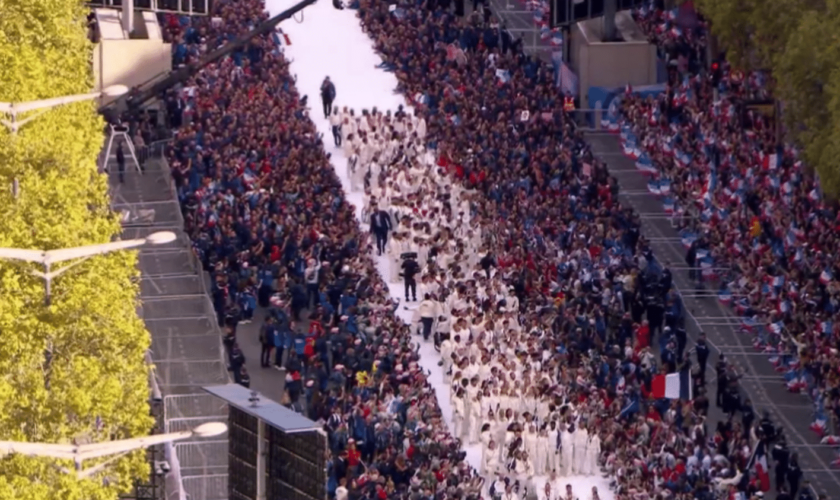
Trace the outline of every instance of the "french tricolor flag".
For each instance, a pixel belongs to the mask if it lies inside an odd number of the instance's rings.
[[[624,145],[624,154],[630,158],[634,160],[638,160],[642,155],[641,151],[635,143],[634,141],[627,141]]]
[[[719,292],[718,297],[720,302],[726,305],[730,305],[732,302],[733,298],[732,293],[728,290],[723,290]]]
[[[768,155],[762,154],[762,167],[766,170],[774,170],[778,168],[779,160],[777,154],[772,154]]]
[[[748,331],[752,331],[755,327],[757,323],[756,322],[754,318],[750,317],[746,317],[741,319],[741,327]]]
[[[546,26],[543,26],[540,30],[540,37],[542,41],[547,41],[552,38],[552,34],[550,29]]]
[[[764,442],[759,441],[756,446],[746,469],[749,470],[754,471],[755,477],[758,481],[759,488],[764,492],[768,492],[770,489],[770,478],[765,446]]]
[[[779,304],[779,308],[778,308],[780,313],[785,314],[789,313],[791,309],[791,306],[790,301],[786,300],[782,300]]]
[[[657,171],[649,157],[646,155],[642,155],[636,162],[636,168],[643,173],[648,174],[653,174],[657,172]]]
[[[654,398],[659,399],[677,399],[687,401],[693,400],[692,387],[690,373],[688,370],[683,370],[677,373],[655,375],[651,384],[651,393]]]
[[[551,45],[555,47],[558,47],[563,45],[563,37],[562,33],[556,31],[552,34],[551,39]]]
[[[832,281],[833,277],[832,272],[826,269],[821,272],[819,279],[820,281],[823,285],[826,285]]]
[[[791,231],[788,231],[786,235],[785,242],[788,246],[794,246],[796,243],[796,238],[795,234]]]
[[[663,202],[663,207],[664,211],[668,214],[673,214],[675,210],[675,206],[674,201],[672,198],[666,198]]]
[[[497,69],[496,71],[496,75],[499,81],[499,84],[502,85],[510,81],[511,77],[509,71],[502,69]]]
[[[648,182],[648,191],[652,194],[658,196],[662,194],[660,188],[660,184],[657,180],[652,180]]]
[[[688,154],[681,151],[676,152],[676,159],[679,164],[684,167],[688,166],[691,162],[692,158],[691,155]]]
[[[671,184],[670,180],[666,179],[663,179],[659,181],[659,190],[660,194],[666,196],[670,194],[671,190]]]
[[[715,270],[713,266],[715,264],[711,258],[707,258],[700,262],[701,272],[702,276],[706,278],[711,278],[715,277]]]
[[[828,335],[832,333],[833,327],[833,323],[830,321],[820,321],[819,324],[820,332],[825,335]]]
[[[693,243],[697,240],[697,238],[696,234],[692,233],[684,233],[681,238],[681,242],[686,249],[690,248]]]
[[[663,152],[668,155],[672,155],[674,151],[672,142],[673,144],[674,138],[672,137],[664,141],[663,147]]]

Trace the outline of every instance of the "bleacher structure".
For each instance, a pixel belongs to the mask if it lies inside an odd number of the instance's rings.
[[[206,422],[225,421],[228,415],[226,404],[202,390],[203,386],[228,383],[230,379],[224,361],[221,334],[207,290],[208,278],[195,258],[189,240],[183,229],[183,219],[169,167],[163,155],[163,145],[157,144],[146,148],[142,155],[146,159],[143,172],[127,167],[124,182],[119,182],[114,153],[104,163],[109,169],[113,209],[121,215],[123,224],[123,238],[141,238],[156,231],[173,231],[179,236],[173,243],[141,249],[139,258],[141,298],[139,312],[152,336],[151,355],[163,410],[163,432],[176,432],[191,429]],[[166,477],[165,496],[168,500],[213,500],[225,498],[227,490],[227,437],[181,441],[166,448],[166,457],[171,469]]]

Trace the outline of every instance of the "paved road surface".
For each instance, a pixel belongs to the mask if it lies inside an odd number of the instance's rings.
[[[722,305],[714,294],[703,296],[692,292],[694,287],[688,278],[684,257],[686,252],[669,220],[665,219],[661,201],[647,192],[647,178],[636,169],[633,161],[622,154],[618,135],[594,132],[586,135],[594,154],[608,164],[610,173],[619,180],[621,202],[633,207],[643,217],[642,234],[652,241],[651,245],[658,260],[663,263],[671,262],[673,269],[683,268],[673,272],[675,285],[682,291],[686,310],[696,318],[696,322],[689,319],[686,324],[691,346],[702,329],[713,346],[707,378],[714,377],[713,363],[721,351],[744,375],[740,383],[760,416],[761,411],[768,410],[775,421],[784,427],[791,451],[798,453],[805,480],[810,481],[817,491],[831,494],[840,491],[840,474],[829,465],[836,455],[832,447],[820,446],[817,436],[808,429],[813,417],[813,405],[807,396],[788,392],[781,375],[775,372],[766,355],[757,352],[752,346],[752,336],[737,332],[738,319],[728,307]],[[709,381],[710,394],[714,395],[714,384]]]
[[[248,324],[240,323],[237,329],[237,341],[246,357],[246,366],[251,378],[251,389],[256,390],[268,398],[277,402],[281,402],[285,386],[284,373],[274,368],[261,368],[260,363],[261,346],[259,340],[259,331],[268,310],[263,308],[258,308],[254,316],[253,322]],[[305,317],[303,312],[301,318]]]

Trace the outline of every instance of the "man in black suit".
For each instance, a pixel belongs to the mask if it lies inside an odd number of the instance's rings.
[[[375,235],[378,254],[381,256],[385,250],[388,238],[388,234],[392,227],[392,223],[390,215],[385,210],[378,209],[371,215],[370,224],[370,231]]]

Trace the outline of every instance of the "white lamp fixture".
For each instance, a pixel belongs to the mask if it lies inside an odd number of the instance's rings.
[[[84,94],[71,95],[47,99],[26,102],[14,103],[0,102],[0,114],[8,115],[10,120],[0,119],[0,124],[4,125],[13,133],[17,133],[24,125],[37,118],[50,109],[67,104],[100,98],[104,96],[113,97],[117,97],[128,92],[129,88],[124,85],[114,85],[105,88],[101,91]],[[18,114],[37,110],[42,111],[19,121],[17,118]]]
[[[218,436],[227,431],[227,425],[220,422],[211,422],[199,426],[189,431],[170,433],[113,441],[80,445],[69,445],[0,441],[0,457],[11,454],[19,454],[31,457],[46,457],[50,458],[72,460],[75,467],[75,473],[79,479],[87,478],[105,469],[108,465],[130,452],[139,449],[143,449],[161,444],[193,438],[204,438]],[[83,461],[112,455],[116,455],[109,460],[87,469],[83,468]],[[72,471],[62,468],[64,472],[71,473]]]
[[[147,244],[156,245],[164,244],[174,241],[176,237],[175,233],[168,231],[163,231],[150,234],[147,238],[116,241],[102,244],[71,248],[43,251],[45,250],[30,250],[10,248],[0,248],[0,259],[25,261],[43,265],[44,271],[30,270],[32,274],[41,278],[45,281],[45,304],[49,306],[51,298],[51,285],[53,280],[61,275],[71,268],[94,256],[105,254],[116,251],[139,247]],[[56,270],[52,270],[52,265],[74,259],[79,260]]]

